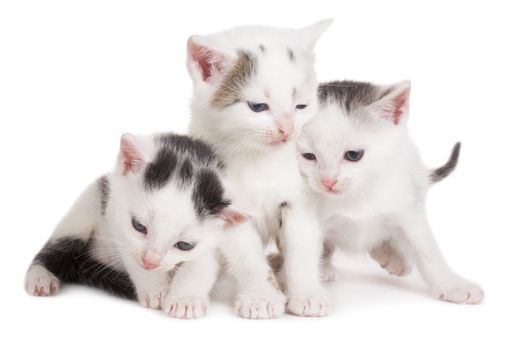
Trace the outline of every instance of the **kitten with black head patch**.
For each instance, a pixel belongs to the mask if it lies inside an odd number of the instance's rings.
[[[240,191],[262,215],[251,222],[229,231],[224,237],[223,251],[230,271],[236,279],[239,289],[235,309],[240,316],[248,318],[271,318],[280,316],[285,310],[285,299],[274,282],[265,258],[263,246],[271,240],[277,240],[285,258],[281,275],[287,299],[286,308],[291,313],[303,316],[325,316],[331,308],[331,298],[320,282],[318,267],[322,241],[316,216],[302,190],[302,181],[297,168],[294,140],[303,124],[313,116],[317,108],[317,81],[314,69],[314,46],[317,40],[330,25],[332,20],[324,20],[302,29],[293,29],[251,26],[237,28],[205,36],[192,36],[188,42],[188,67],[193,83],[192,115],[190,133],[210,143],[226,165],[227,175],[238,187]]]
[[[327,246],[323,268],[329,268],[329,262],[334,246],[353,252],[367,252],[388,272],[395,275],[404,275],[410,271],[411,261],[415,263],[434,295],[439,299],[459,303],[479,303],[484,293],[479,287],[454,273],[446,263],[430,229],[426,214],[426,195],[431,184],[444,178],[455,168],[459,155],[459,143],[455,147],[448,162],[437,170],[429,170],[422,163],[416,148],[409,136],[407,125],[410,83],[405,81],[391,86],[379,86],[366,83],[345,81],[321,84],[319,88],[320,109],[318,115],[305,125],[297,145],[300,171],[318,204],[318,211]]]
[[[218,274],[217,248],[219,236],[225,226],[233,226],[247,219],[247,214],[234,208],[225,191],[221,165],[208,145],[190,137],[172,134],[160,134],[142,138],[126,134],[121,139],[119,156],[115,170],[89,186],[81,195],[57,227],[49,241],[37,255],[27,273],[26,288],[29,294],[43,296],[56,294],[61,283],[79,283],[94,286],[120,296],[136,299],[146,307],[161,308],[171,317],[194,318],[205,314],[208,303],[208,295]]]

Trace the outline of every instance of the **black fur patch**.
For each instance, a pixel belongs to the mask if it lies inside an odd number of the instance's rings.
[[[259,51],[263,53],[266,52],[266,49],[264,45],[263,44],[259,44]]]
[[[431,182],[434,183],[441,181],[453,172],[457,165],[459,158],[461,146],[461,143],[457,142],[454,146],[449,159],[444,165],[436,169],[431,173],[430,178]]]
[[[321,105],[325,105],[332,102],[335,102],[339,104],[347,110],[347,112],[357,107],[369,105],[384,96],[386,92],[381,93],[379,87],[369,83],[364,82],[346,81],[332,81],[334,82],[323,83],[318,86],[318,98]]]
[[[162,134],[159,138],[159,142],[162,147],[169,149],[179,154],[183,154],[188,157],[192,157],[194,161],[202,162],[208,164],[215,164],[216,158],[215,154],[209,145],[202,141],[188,136],[169,133],[171,134]]]
[[[34,259],[34,264],[39,264],[43,266],[57,277],[61,282],[83,284],[101,289],[111,294],[134,300],[136,300],[136,295],[135,288],[127,273],[123,271],[117,271],[97,260],[90,254],[89,242],[74,238],[62,238],[55,241],[47,243]]]
[[[148,165],[145,171],[144,178],[144,182],[147,189],[159,189],[163,187],[168,183],[177,164],[177,156],[174,151],[169,148],[163,148],[158,151],[156,156],[152,162]]]
[[[223,199],[224,190],[221,182],[217,175],[213,171],[206,169],[201,169],[196,175],[193,193],[192,194],[192,198],[196,211],[199,216],[213,215],[217,215],[226,207],[231,203]]]
[[[190,184],[197,168],[204,168],[212,166],[214,168],[222,169],[222,165],[217,159],[211,147],[202,141],[188,136],[170,133],[159,135],[156,139],[156,144],[159,148],[157,154],[150,164],[146,168],[144,176],[144,181],[145,187],[149,190],[157,190],[163,187],[175,178],[180,185]]]
[[[182,184],[188,184],[192,182],[193,172],[193,166],[190,160],[186,159],[187,160],[184,160],[179,171],[179,177]]]
[[[108,177],[104,175],[98,179],[98,184],[100,192],[101,198],[101,214],[104,215],[106,210],[107,205],[109,198],[110,190],[110,186]]]

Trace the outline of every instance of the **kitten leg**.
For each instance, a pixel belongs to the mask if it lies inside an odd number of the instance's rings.
[[[132,256],[123,256],[124,265],[130,278],[134,285],[136,292],[137,299],[142,306],[149,308],[156,309],[160,309],[167,294],[169,289],[170,279],[168,271],[156,270],[146,270],[139,266]]]
[[[337,280],[337,270],[332,263],[332,259],[334,254],[335,248],[334,244],[330,241],[326,240],[323,245],[323,249],[321,267],[321,278],[322,282],[332,282]]]
[[[204,255],[192,261],[182,263],[176,270],[173,276],[169,291],[163,305],[163,311],[168,315],[172,317],[189,319],[202,317],[206,315],[209,305],[209,294],[217,278],[219,267],[219,262],[214,251]]]
[[[424,210],[421,209],[417,212],[409,213],[402,224],[405,231],[404,234],[410,245],[416,260],[417,266],[423,277],[428,284],[433,295],[438,299],[451,302],[465,304],[476,304],[482,301],[483,296],[483,292],[479,286],[463,278],[452,271],[447,264],[438,246],[428,223]]]
[[[223,255],[227,263],[228,272],[235,278],[239,291],[236,299],[235,310],[238,315],[245,318],[258,319],[263,319],[276,318],[280,316],[284,313],[284,297],[276,284],[275,277],[267,263],[262,244],[258,233],[252,223],[245,223],[230,229],[227,229],[222,236],[220,248]]]
[[[60,284],[60,279],[68,279],[72,278],[70,265],[70,254],[71,249],[68,249],[71,242],[78,242],[77,246],[84,245],[89,240],[92,233],[99,218],[101,209],[101,196],[99,190],[99,184],[96,182],[86,188],[81,194],[57,226],[48,242],[46,244],[36,256],[28,270],[25,284],[26,290],[29,294],[39,296],[54,295],[58,293]]]
[[[322,235],[313,211],[298,205],[289,205],[284,212],[283,225],[281,232],[281,247],[284,258],[284,264],[282,272],[288,297],[287,308],[290,313],[301,316],[325,316],[330,313],[332,306],[332,300],[328,293],[321,283],[319,267],[322,250]]]
[[[403,276],[408,275],[411,271],[412,267],[408,257],[402,250],[396,242],[392,240],[383,241],[383,242],[371,249],[369,253],[372,258],[384,269],[393,275],[399,276]]]

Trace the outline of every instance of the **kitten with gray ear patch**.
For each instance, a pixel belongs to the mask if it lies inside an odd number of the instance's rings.
[[[432,184],[446,177],[456,166],[459,155],[459,143],[455,147],[448,162],[436,170],[427,169],[422,163],[416,148],[409,136],[407,125],[410,88],[410,83],[406,81],[390,86],[379,86],[366,83],[344,81],[321,84],[319,88],[320,109],[318,115],[305,125],[297,145],[300,170],[307,186],[316,200],[326,245],[323,267],[327,278],[331,278],[330,259],[335,246],[351,252],[366,252],[390,273],[399,276],[409,273],[413,261],[436,298],[452,302],[472,304],[479,303],[484,295],[481,288],[454,273],[447,264],[432,234],[426,214],[426,194]]]
[[[201,138],[210,144],[226,165],[227,175],[256,209],[262,214],[250,222],[228,231],[222,248],[229,270],[236,280],[239,290],[235,304],[235,313],[246,318],[273,318],[282,315],[286,309],[293,314],[303,316],[326,316],[331,309],[332,299],[320,281],[318,267],[322,244],[322,238],[314,211],[302,190],[302,181],[297,167],[294,142],[302,125],[314,115],[317,109],[317,81],[314,69],[314,47],[317,40],[331,24],[331,20],[324,20],[301,29],[279,28],[254,26],[240,27],[206,36],[192,36],[188,42],[188,67],[193,83],[191,134]],[[281,274],[281,280],[286,296],[286,302],[276,283],[265,257],[263,245],[277,240],[285,258]]]
[[[172,317],[195,318],[205,314],[208,304],[208,296],[218,273],[217,246],[224,227],[233,226],[247,220],[247,214],[234,208],[224,188],[223,172],[220,163],[209,146],[201,141],[185,136],[165,133],[142,138],[125,133],[121,138],[119,155],[115,170],[92,184],[82,193],[57,227],[49,241],[36,256],[26,275],[26,289],[29,294],[40,296],[55,295],[62,283],[80,283],[100,288],[110,293],[137,300],[146,307],[161,309]]]

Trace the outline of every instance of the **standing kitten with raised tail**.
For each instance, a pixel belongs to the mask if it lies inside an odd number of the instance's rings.
[[[324,273],[330,276],[330,260],[334,246],[353,252],[368,252],[389,273],[400,276],[410,272],[411,262],[415,263],[434,296],[440,299],[457,303],[479,304],[483,296],[482,290],[475,284],[464,279],[452,271],[445,261],[432,233],[426,215],[426,194],[431,185],[447,176],[457,164],[460,144],[456,145],[447,164],[435,170],[429,170],[422,163],[416,148],[409,135],[407,126],[410,83],[405,81],[391,86],[378,86],[366,83],[344,81],[322,84],[319,88],[320,111],[317,116],[305,125],[298,143],[298,155],[301,173],[318,203],[318,211],[325,236]]]
[[[195,318],[205,314],[208,304],[208,296],[218,272],[217,243],[224,226],[230,226],[246,220],[247,215],[234,209],[224,190],[221,165],[208,145],[190,137],[172,134],[160,134],[142,138],[126,134],[121,137],[120,151],[115,170],[92,184],[83,192],[59,224],[48,242],[36,256],[26,275],[26,289],[29,294],[40,296],[55,295],[58,291],[61,283],[80,283],[104,289],[110,293],[137,300],[146,307],[161,309],[170,316],[182,318]]]
[[[248,318],[271,318],[280,316],[284,311],[285,300],[266,261],[263,244],[276,239],[285,259],[281,276],[287,298],[286,307],[290,313],[305,316],[324,316],[330,311],[331,299],[321,283],[318,268],[322,242],[316,215],[304,195],[296,160],[294,142],[302,125],[314,115],[317,109],[317,81],[314,69],[314,47],[317,40],[332,22],[328,19],[302,29],[287,29],[255,26],[238,28],[206,36],[192,36],[188,42],[188,67],[193,83],[191,134],[210,143],[226,165],[227,175],[262,215],[249,222],[231,230],[224,237],[223,251],[229,270],[235,278],[239,289],[235,309],[240,316]]]

